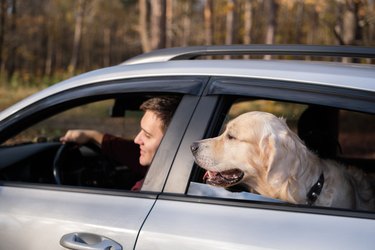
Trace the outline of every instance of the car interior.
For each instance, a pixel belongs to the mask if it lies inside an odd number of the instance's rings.
[[[88,103],[83,103],[67,110],[57,112],[52,116],[46,118],[23,130],[3,143],[0,148],[0,181],[23,182],[29,183],[50,184],[104,188],[129,190],[135,181],[129,174],[129,167],[105,156],[98,145],[91,143],[80,145],[73,143],[62,144],[58,139],[70,129],[94,129],[124,138],[129,141],[132,148],[127,149],[133,152],[138,152],[138,146],[133,143],[133,139],[139,130],[139,123],[143,113],[139,108],[140,104],[151,95],[135,95],[117,96]],[[139,155],[129,153],[129,157],[133,157],[137,163]]]

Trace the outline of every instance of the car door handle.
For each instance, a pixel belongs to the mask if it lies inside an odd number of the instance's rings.
[[[74,250],[122,250],[122,246],[116,242],[106,237],[94,234],[82,232],[73,232],[75,233],[70,233],[63,236],[60,241],[60,245],[66,248]]]

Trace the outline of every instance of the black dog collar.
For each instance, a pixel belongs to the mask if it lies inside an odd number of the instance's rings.
[[[319,178],[318,180],[312,187],[309,191],[306,196],[307,198],[307,204],[311,206],[312,205],[314,204],[321,192],[324,184],[324,174],[322,173]]]

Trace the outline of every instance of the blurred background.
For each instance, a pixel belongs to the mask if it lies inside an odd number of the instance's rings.
[[[303,44],[375,46],[375,0],[109,0],[0,0],[0,110],[28,95],[52,84],[83,72],[118,64],[133,56],[159,48],[196,45],[249,44]]]

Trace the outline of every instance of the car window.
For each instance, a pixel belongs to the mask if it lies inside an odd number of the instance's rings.
[[[298,119],[302,113],[307,107],[307,105],[291,103],[282,102],[267,100],[244,100],[240,99],[240,100],[234,102],[231,106],[227,114],[227,118],[224,125],[230,120],[238,116],[243,113],[253,111],[262,111],[272,113],[280,117],[285,118],[289,126],[293,131],[297,132],[297,125]]]
[[[0,147],[0,155],[2,159],[0,163],[0,181],[6,181],[41,184],[46,184],[130,190],[139,191],[142,185],[142,180],[146,174],[150,163],[144,167],[140,162],[140,147],[134,140],[141,129],[141,120],[144,114],[140,107],[142,103],[155,97],[149,94],[145,95],[139,94],[134,95],[114,96],[107,99],[76,104],[66,104],[69,108],[53,114],[30,126],[6,141]],[[82,130],[97,131],[102,133],[103,137],[101,145],[91,140],[84,143],[75,143],[69,142],[62,144],[60,140],[68,131],[80,131]],[[164,99],[168,95],[162,95]],[[176,101],[174,109],[178,105]],[[179,100],[176,94],[175,99]]]
[[[339,139],[341,152],[340,152],[343,157],[351,158],[366,159],[375,159],[375,135],[374,131],[375,127],[375,116],[371,114],[367,114],[363,113],[346,111],[346,110],[340,111],[339,122],[340,125],[339,130]]]
[[[242,133],[256,137],[259,132],[254,124],[248,124],[242,128],[233,125],[229,122],[239,116],[248,112],[255,112],[269,113],[285,121],[289,128],[304,145],[328,166],[332,162],[338,162],[340,168],[355,167],[360,169],[360,173],[367,177],[372,177],[374,172],[375,154],[374,131],[375,118],[374,114],[362,113],[323,106],[284,102],[272,100],[248,99],[239,98],[232,102],[219,125],[207,138],[214,138],[214,144],[204,141],[194,147],[198,153],[194,156],[196,162],[187,194],[194,195],[247,200],[277,202],[306,205],[308,198],[302,204],[291,200],[284,200],[285,196],[278,193],[272,193],[271,189],[260,188],[256,185],[273,185],[265,179],[261,184],[249,175],[256,175],[260,170],[256,168],[251,168],[248,173],[243,173],[245,167],[261,164],[265,169],[268,163],[260,162],[261,158],[254,156],[262,154],[261,149],[248,152],[243,145],[250,141],[249,137],[243,137]],[[289,152],[285,151],[277,156],[273,161],[286,162],[290,165],[285,166],[286,171],[297,171],[294,165],[305,164],[306,159],[302,157],[292,158],[296,155],[301,154],[293,145],[284,145],[281,147],[294,147]],[[320,180],[319,175],[311,184],[299,186],[301,190],[284,189],[290,192],[306,192],[305,197]],[[264,178],[270,178],[274,175],[273,181],[286,181],[289,174],[277,172],[263,174]],[[307,180],[303,173],[293,176],[293,182],[306,182]],[[325,173],[326,187],[328,187],[327,181],[332,181],[331,173]],[[374,199],[373,194],[369,193],[364,199]],[[228,159],[222,155],[230,155],[233,149],[232,157]],[[267,151],[268,155],[272,155],[274,151]],[[345,191],[341,191],[343,196],[348,195]],[[241,155],[249,155],[245,160]],[[368,182],[360,182],[364,187]],[[221,137],[214,137],[224,134],[226,135]],[[281,145],[276,142],[271,141],[276,145]],[[330,205],[320,204],[324,207]],[[224,140],[233,141],[229,143]],[[268,126],[266,122],[264,126]]]
[[[57,114],[42,121],[32,126],[6,141],[3,145],[8,145],[32,142],[53,141],[58,141],[61,136],[67,131],[71,129],[94,129],[102,131],[128,139],[134,138],[139,129],[139,122],[142,115],[142,111],[127,111],[127,113],[120,117],[111,117],[111,110],[114,104],[115,100],[111,99],[91,103],[78,106]]]

